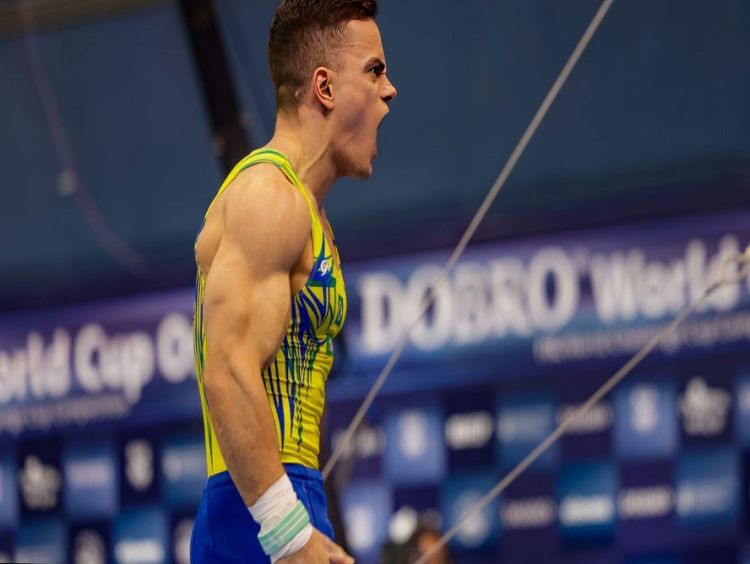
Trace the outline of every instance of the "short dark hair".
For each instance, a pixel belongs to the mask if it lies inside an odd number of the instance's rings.
[[[336,51],[345,41],[345,24],[351,20],[362,20],[375,17],[378,9],[377,0],[283,0],[277,9],[271,26],[268,53],[271,76],[276,88],[277,111],[292,109],[298,105],[297,94],[309,79],[313,70],[320,66],[334,67],[337,63]]]

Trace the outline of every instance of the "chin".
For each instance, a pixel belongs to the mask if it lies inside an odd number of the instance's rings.
[[[373,171],[373,167],[371,162],[363,166],[355,168],[350,176],[357,179],[364,180],[369,179],[372,175]]]

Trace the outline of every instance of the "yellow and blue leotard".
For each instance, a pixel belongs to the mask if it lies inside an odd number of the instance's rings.
[[[272,164],[280,169],[289,181],[304,197],[308,204],[312,220],[311,238],[314,257],[313,267],[305,286],[291,298],[291,318],[280,348],[270,366],[263,372],[262,377],[276,428],[281,461],[285,464],[298,464],[311,469],[318,469],[320,422],[324,406],[326,381],[333,362],[332,340],[340,331],[345,319],[347,304],[344,282],[337,252],[324,235],[323,226],[313,201],[288,160],[282,153],[269,149],[258,149],[237,164],[223,183],[214,202],[243,170],[260,163]],[[195,366],[203,413],[208,475],[213,476],[227,470],[210,418],[203,381],[206,358],[206,337],[203,319],[203,300],[205,277],[198,266],[194,312],[194,336]]]

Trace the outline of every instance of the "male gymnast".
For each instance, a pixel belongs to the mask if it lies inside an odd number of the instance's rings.
[[[320,421],[324,406],[325,383],[333,361],[332,339],[341,331],[347,305],[340,260],[323,205],[328,190],[339,177],[369,178],[376,153],[377,130],[397,92],[386,75],[385,56],[376,22],[377,0],[282,0],[271,25],[268,51],[270,70],[276,89],[277,116],[274,135],[268,144],[243,159],[227,177],[208,210],[195,246],[197,281],[194,321],[196,368],[204,419],[208,479],[194,525],[191,543],[191,560],[194,564],[227,562],[348,563],[354,560],[332,541],[333,532],[326,513],[326,497],[318,468]]]

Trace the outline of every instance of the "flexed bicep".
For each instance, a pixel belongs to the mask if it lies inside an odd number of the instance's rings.
[[[305,247],[309,225],[303,201],[301,206],[288,187],[261,186],[237,186],[219,202],[220,239],[205,276],[202,313],[205,344],[205,365],[203,385],[211,429],[234,482],[248,506],[284,473],[278,453],[277,436],[261,374],[266,365],[274,358],[288,327],[291,307],[290,272]]]

